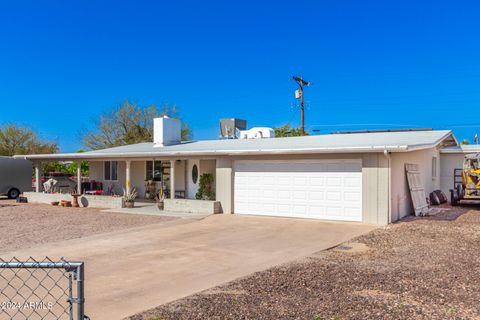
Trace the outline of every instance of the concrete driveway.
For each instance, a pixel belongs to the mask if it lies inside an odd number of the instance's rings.
[[[231,215],[213,215],[201,220],[179,220],[78,239],[53,243],[19,251],[1,254],[6,258],[13,256],[22,257],[32,256],[40,258],[47,256],[54,258],[63,257],[72,260],[83,260],[86,264],[86,314],[93,319],[119,319],[156,306],[273,266],[303,257],[339,244],[376,228],[365,224],[324,222],[309,220]]]

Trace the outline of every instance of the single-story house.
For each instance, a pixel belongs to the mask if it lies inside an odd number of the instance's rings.
[[[452,132],[447,130],[420,130],[344,133],[282,138],[238,139],[227,139],[180,142],[180,121],[164,117],[154,119],[154,141],[82,153],[75,153],[21,156],[34,162],[38,179],[41,161],[90,161],[90,179],[103,183],[103,187],[121,194],[123,188],[136,187],[141,198],[146,192],[146,180],[154,180],[170,191],[168,202],[183,197],[183,206],[193,204],[199,185],[199,177],[204,173],[213,174],[216,199],[222,214],[246,214],[361,222],[384,225],[395,221],[413,212],[405,171],[405,163],[419,164],[426,195],[437,188],[449,192],[453,167],[461,167],[464,146],[460,147]],[[37,190],[42,190],[39,184]]]

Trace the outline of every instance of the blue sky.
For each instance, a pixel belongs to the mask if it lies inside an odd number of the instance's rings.
[[[478,1],[311,1],[12,1],[0,1],[0,124],[13,123],[30,126],[39,131],[42,138],[58,141],[63,151],[74,151],[81,147],[81,133],[100,112],[111,108],[127,98],[142,104],[175,103],[192,128],[196,139],[217,138],[218,120],[223,117],[238,117],[248,120],[249,126],[275,126],[288,123],[299,126],[299,112],[293,97],[295,85],[289,78],[293,75],[301,75],[314,84],[305,91],[307,129],[326,133],[337,130],[372,129],[414,127],[452,128],[459,139],[472,138],[480,125],[476,111],[480,105],[480,25]]]

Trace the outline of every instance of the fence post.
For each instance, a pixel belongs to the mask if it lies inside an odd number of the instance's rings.
[[[82,261],[77,268],[77,294],[78,304],[77,306],[78,320],[84,320],[84,303],[85,299],[84,294],[84,264]]]

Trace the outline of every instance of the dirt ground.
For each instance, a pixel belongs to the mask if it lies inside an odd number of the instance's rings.
[[[181,319],[385,319],[480,319],[480,210],[473,208],[448,208],[433,217],[421,218],[409,218],[395,224],[374,231],[338,248],[322,252],[297,262],[273,268],[165,305],[129,318],[133,320],[146,319],[156,320]]]
[[[0,198],[0,252],[6,252],[30,247],[41,244],[77,238],[124,229],[167,221],[176,218],[109,213],[103,213],[99,209],[81,208],[70,208],[56,207],[48,205],[24,204],[17,204],[13,201]]]

